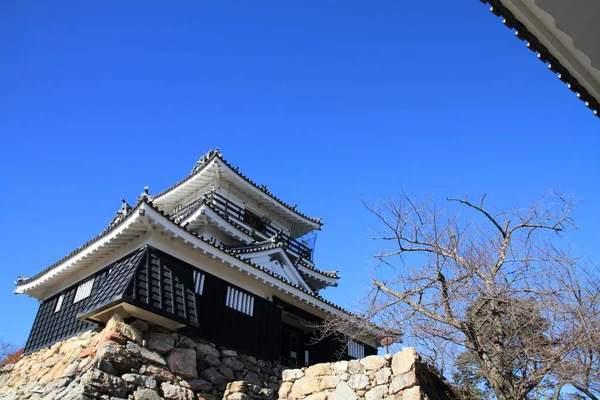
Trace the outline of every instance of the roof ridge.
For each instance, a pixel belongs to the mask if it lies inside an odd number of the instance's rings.
[[[297,210],[297,206],[288,204],[278,197],[272,194],[266,185],[260,185],[255,182],[240,172],[238,167],[235,167],[227,161],[217,147],[215,150],[212,149],[200,157],[188,175],[182,179],[166,189],[153,196],[152,199],[156,199],[162,196],[183,184],[206,168],[212,160],[219,159],[226,166],[233,171],[240,177],[260,191],[264,193],[283,206],[305,219],[309,220],[322,226],[321,217],[311,217]]]

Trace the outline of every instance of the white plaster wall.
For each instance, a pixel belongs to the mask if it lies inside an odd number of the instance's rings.
[[[271,255],[262,255],[262,256],[251,258],[251,261],[289,280],[299,285],[302,284],[296,280],[298,279],[287,272],[285,267],[280,261],[276,259],[271,259]]]

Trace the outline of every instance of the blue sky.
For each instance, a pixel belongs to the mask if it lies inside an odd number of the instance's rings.
[[[104,229],[119,206],[121,196],[133,203],[146,184],[156,194],[187,174],[199,156],[218,145],[227,160],[257,182],[267,184],[272,192],[311,216],[322,216],[325,224],[316,242],[317,267],[342,271],[340,287],[323,292],[330,299],[347,308],[364,288],[374,263],[372,257],[384,245],[368,238],[376,222],[360,203],[361,198],[371,201],[395,196],[400,188],[417,197],[431,194],[437,197],[488,194],[495,204],[524,203],[555,187],[583,199],[575,215],[580,229],[564,239],[597,260],[600,240],[599,121],[480,1],[437,1],[409,2],[178,2],[176,6],[160,2],[3,2],[0,6],[0,137],[0,205],[2,225],[0,241],[0,337],[24,345],[35,315],[37,300],[12,294],[17,275],[30,276],[50,265]]]

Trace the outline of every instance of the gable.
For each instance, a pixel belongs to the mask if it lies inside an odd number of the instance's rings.
[[[297,269],[281,247],[278,247],[273,249],[241,255],[244,258],[272,272],[309,291],[313,291],[300,274]]]

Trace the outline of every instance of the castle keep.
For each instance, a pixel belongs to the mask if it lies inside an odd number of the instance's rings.
[[[31,353],[104,324],[116,313],[127,321],[140,319],[170,330],[189,334],[252,356],[294,367],[299,367],[338,359],[342,350],[344,359],[361,358],[376,353],[379,340],[386,333],[373,326],[364,327],[348,346],[337,336],[315,341],[316,324],[332,316],[351,316],[348,312],[321,297],[318,292],[325,287],[337,286],[338,272],[318,269],[313,260],[312,248],[302,238],[323,226],[320,219],[308,217],[272,194],[266,186],[259,186],[230,165],[216,149],[201,157],[188,176],[163,192],[152,196],[145,190],[132,207],[126,201],[104,231],[54,264],[32,277],[18,279],[15,293],[31,295],[40,300],[40,306],[25,348],[25,353]]]

